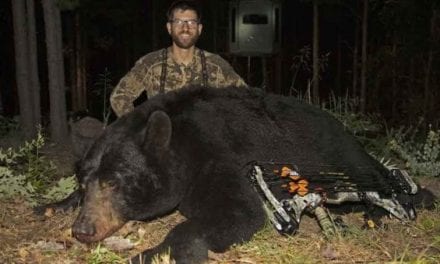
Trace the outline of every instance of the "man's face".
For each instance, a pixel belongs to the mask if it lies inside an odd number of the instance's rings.
[[[202,31],[202,24],[198,23],[198,18],[196,13],[192,10],[186,10],[176,9],[173,14],[173,19],[167,23],[167,29],[174,43],[179,47],[183,49],[188,49],[194,46],[198,39]]]

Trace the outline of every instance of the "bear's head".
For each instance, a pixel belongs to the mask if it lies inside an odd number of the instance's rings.
[[[169,117],[164,111],[155,111],[149,116],[147,121],[140,115],[131,115],[129,121],[138,123],[134,126],[127,124],[127,118],[116,122],[111,126],[93,143],[79,163],[77,169],[80,187],[84,191],[83,205],[72,229],[73,235],[82,242],[90,243],[104,239],[120,228],[127,220],[142,220],[154,218],[169,212],[177,206],[181,197],[181,179],[178,175],[179,165],[178,159],[170,148],[172,125]]]

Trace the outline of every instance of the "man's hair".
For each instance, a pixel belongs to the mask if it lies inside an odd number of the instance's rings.
[[[177,0],[172,3],[169,8],[167,12],[167,18],[170,22],[173,18],[174,12],[177,10],[184,10],[182,11],[190,10],[194,11],[197,15],[198,21],[201,21],[201,11],[197,2],[196,1],[188,0]]]

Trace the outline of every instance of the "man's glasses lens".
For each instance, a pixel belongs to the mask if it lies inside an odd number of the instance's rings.
[[[195,28],[198,24],[199,23],[198,20],[187,20],[173,19],[175,20],[171,20],[171,21],[174,25],[179,27],[183,27],[184,24],[188,24],[186,25],[191,28]]]

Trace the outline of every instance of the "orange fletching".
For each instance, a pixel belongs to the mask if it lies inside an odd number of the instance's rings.
[[[282,177],[286,177],[290,175],[291,173],[291,169],[285,166],[284,167],[283,166],[281,170],[281,174],[280,176]]]

